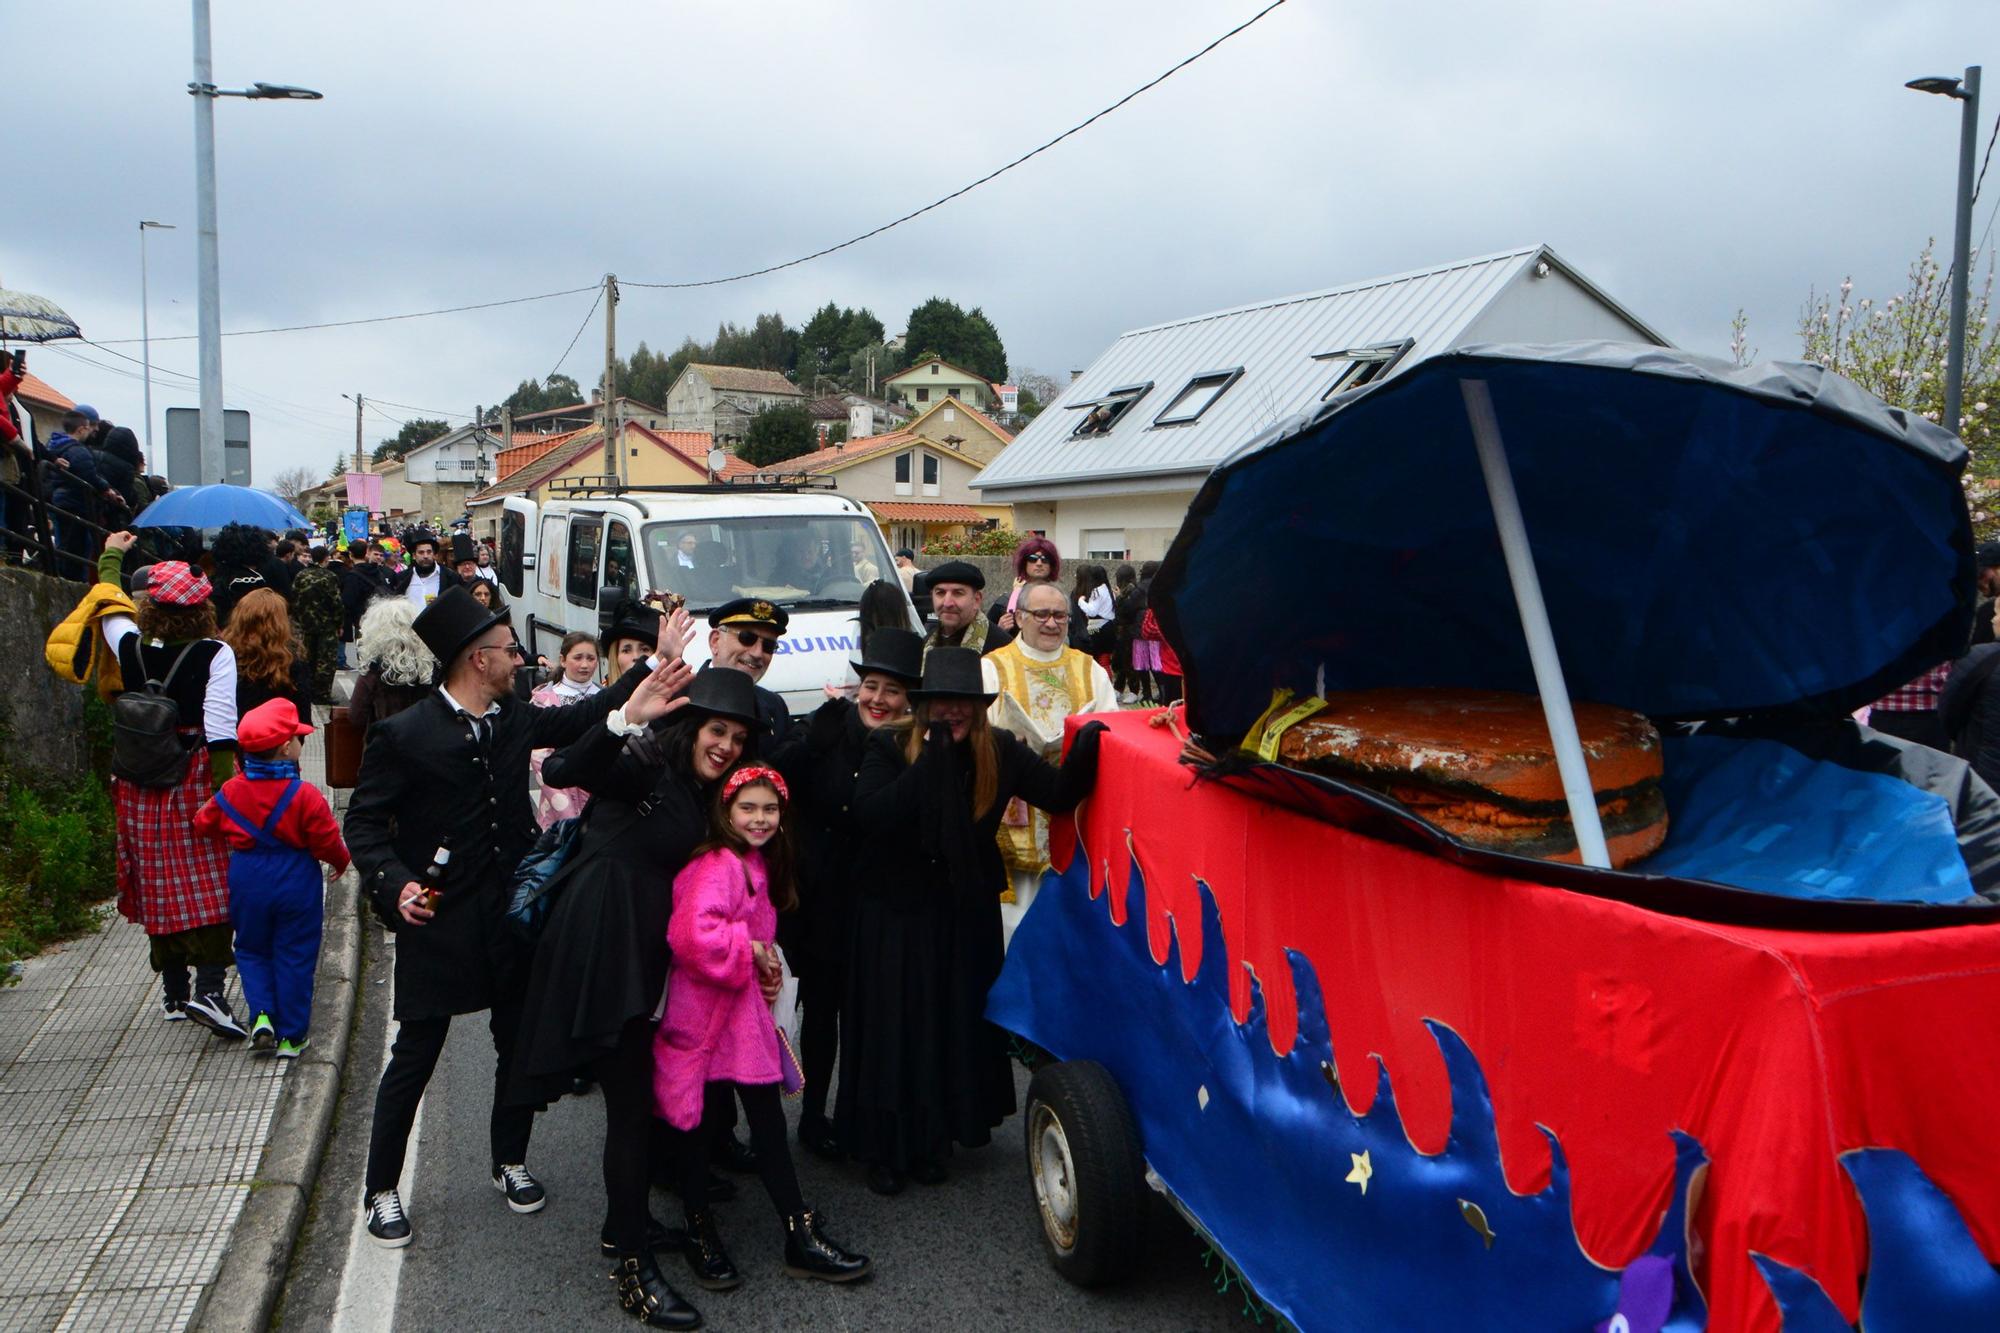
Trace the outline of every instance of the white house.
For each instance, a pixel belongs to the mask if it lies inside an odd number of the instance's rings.
[[[1398,373],[1423,358],[1468,343],[1603,339],[1669,345],[1667,340],[1544,246],[1531,247],[1202,315],[1128,332],[1119,338],[970,483],[988,504],[1012,503],[1016,529],[1046,533],[1066,559],[1145,560],[1163,555],[1208,471],[1263,429],[1344,390]]]
[[[406,480],[421,490],[421,511],[455,519],[471,495],[494,479],[497,455],[502,447],[497,433],[475,425],[465,425],[434,438],[408,451],[403,459]]]

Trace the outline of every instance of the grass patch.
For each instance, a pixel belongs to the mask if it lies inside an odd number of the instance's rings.
[[[91,741],[93,771],[71,782],[52,781],[9,765],[0,765],[0,965],[33,955],[55,942],[83,932],[95,923],[94,905],[115,893],[115,815],[108,784],[109,710],[92,694],[86,700],[85,725]]]

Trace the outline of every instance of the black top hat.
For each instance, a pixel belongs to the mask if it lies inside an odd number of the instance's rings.
[[[971,648],[939,646],[932,648],[924,660],[920,688],[910,692],[913,699],[923,700],[941,698],[974,698],[989,702],[997,696],[985,688],[982,676],[979,653]]]
[[[437,545],[437,541],[433,534],[424,529],[419,528],[408,534],[405,540],[405,550],[413,555],[418,545],[429,544],[435,549]]]
[[[688,706],[681,713],[726,718],[741,722],[757,733],[767,731],[768,725],[759,712],[757,686],[748,674],[732,668],[705,666],[695,677],[687,692]]]
[[[477,549],[470,535],[465,533],[453,533],[451,540],[451,560],[454,565],[470,561],[476,561]]]
[[[933,588],[942,583],[961,584],[983,592],[985,585],[985,577],[976,565],[961,560],[955,560],[944,563],[929,571],[928,586]]]
[[[457,655],[476,638],[496,625],[508,621],[510,612],[504,608],[494,612],[481,605],[464,586],[455,584],[442,592],[414,620],[413,629],[435,656],[443,669],[449,671]]]
[[[619,639],[637,639],[650,646],[657,642],[662,614],[657,608],[636,599],[629,598],[622,600],[608,626],[601,633],[603,651],[609,656],[612,644]]]
[[[1976,567],[1982,570],[2000,565],[2000,541],[1987,541],[1979,544],[1976,549]]]
[[[766,599],[745,597],[727,602],[717,607],[710,615],[708,622],[711,628],[759,626],[773,629],[782,636],[788,626],[788,614],[784,608]]]
[[[858,677],[874,672],[892,676],[908,684],[914,684],[922,678],[923,636],[911,630],[891,627],[879,627],[870,631],[864,656],[852,663]]]

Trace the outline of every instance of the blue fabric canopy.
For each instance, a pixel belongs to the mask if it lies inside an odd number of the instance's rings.
[[[1958,480],[1968,454],[1951,434],[1889,406],[1821,367],[1798,364],[1735,365],[1666,348],[1612,343],[1472,346],[1444,354],[1265,432],[1215,470],[1199,494],[1152,587],[1152,603],[1187,672],[1190,721],[1200,733],[1238,737],[1284,685],[1303,693],[1388,686],[1458,686],[1535,692],[1535,683],[1467,419],[1459,381],[1485,380],[1491,392],[1571,696],[1672,720],[1793,711],[1825,716],[1853,710],[1965,649],[1974,598],[1972,534]]]
[[[176,487],[152,503],[133,520],[131,527],[165,527],[214,528],[238,521],[276,531],[312,527],[309,519],[281,497],[249,487],[227,484]]]

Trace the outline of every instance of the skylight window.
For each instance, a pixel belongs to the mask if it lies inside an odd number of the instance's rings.
[[[1399,342],[1353,348],[1316,354],[1313,360],[1331,363],[1335,370],[1335,378],[1321,396],[1322,402],[1338,393],[1358,388],[1381,378],[1413,347],[1413,339],[1405,339]]]
[[[1087,438],[1108,434],[1129,409],[1146,395],[1153,386],[1152,382],[1115,388],[1099,398],[1064,405],[1069,409],[1082,411],[1084,415],[1072,432],[1071,438]]]
[[[1192,423],[1201,417],[1243,373],[1242,366],[1228,370],[1208,372],[1194,376],[1153,421],[1153,426],[1172,426]]]

